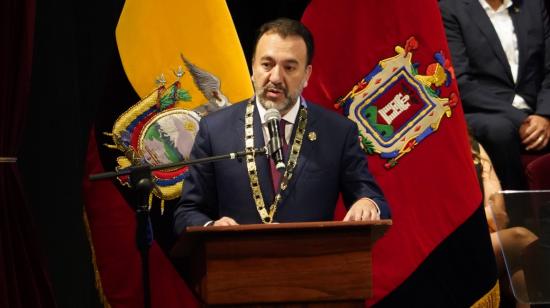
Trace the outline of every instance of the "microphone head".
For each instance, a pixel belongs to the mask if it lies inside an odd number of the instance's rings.
[[[277,109],[273,108],[267,110],[264,116],[264,121],[267,122],[274,120],[278,121],[281,119],[281,115],[279,111]]]

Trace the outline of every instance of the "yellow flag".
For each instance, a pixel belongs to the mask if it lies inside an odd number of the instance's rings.
[[[124,7],[116,29],[116,37],[118,48],[124,69],[130,82],[142,99],[155,88],[155,79],[163,73],[168,85],[176,79],[174,72],[180,67],[186,72],[180,80],[182,88],[188,90],[193,102],[188,107],[193,108],[206,102],[206,99],[195,85],[191,75],[180,58],[180,53],[188,60],[201,69],[211,73],[221,80],[221,92],[232,102],[237,102],[253,95],[252,87],[244,55],[230,13],[224,0],[209,0],[205,1],[189,0],[166,0],[162,1],[142,0],[127,0]]]

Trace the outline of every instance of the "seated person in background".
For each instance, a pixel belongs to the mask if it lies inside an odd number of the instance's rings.
[[[218,226],[258,223],[319,221],[332,220],[340,191],[348,211],[344,220],[375,220],[389,217],[389,210],[382,193],[368,169],[365,154],[359,147],[357,125],[343,116],[306,101],[301,95],[312,71],[313,39],[308,29],[297,20],[279,19],[263,25],[260,29],[252,59],[252,79],[255,91],[255,97],[220,110],[202,118],[190,158],[195,159],[255,148],[263,147],[269,140],[268,126],[263,115],[276,109],[284,120],[281,138],[284,147],[287,142],[289,151],[283,155],[286,167],[281,173],[271,166],[273,160],[265,156],[249,156],[241,160],[228,160],[192,166],[184,183],[182,196],[174,213],[175,231],[178,235],[188,226],[202,226],[211,224]]]
[[[527,0],[523,1],[501,0],[440,0],[440,6],[452,60],[460,92],[466,119],[476,139],[484,146],[492,160],[503,189],[526,189],[526,183],[520,158],[523,151],[540,151],[547,152],[550,136],[550,25],[548,15],[543,0]]]
[[[470,137],[473,158],[478,177],[482,190],[484,205],[490,233],[492,246],[495,256],[499,274],[499,278],[502,292],[510,299],[512,295],[502,250],[506,251],[509,269],[511,269],[511,278],[515,286],[523,285],[525,289],[525,280],[523,270],[521,270],[520,259],[522,252],[529,244],[537,239],[536,235],[524,227],[516,227],[506,228],[508,221],[508,217],[502,195],[497,194],[501,189],[500,183],[493,167],[490,159],[483,147],[476,141]],[[522,303],[517,303],[515,307],[523,307]]]

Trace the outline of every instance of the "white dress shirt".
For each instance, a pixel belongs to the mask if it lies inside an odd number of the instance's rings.
[[[515,30],[512,20],[508,10],[513,4],[511,0],[504,0],[500,7],[495,10],[484,0],[478,0],[487,14],[498,36],[500,42],[505,53],[510,67],[514,82],[515,84],[517,82],[517,78],[519,66],[519,52]],[[516,94],[512,104],[516,108],[521,109],[532,110],[521,96]]]
[[[283,119],[287,122],[285,126],[285,139],[287,144],[291,144],[290,140],[294,124],[296,120],[298,113],[300,105],[300,96],[294,105],[285,115],[280,118]],[[267,110],[260,103],[256,97],[256,106],[258,110],[262,125],[265,144],[267,144],[270,138],[269,135],[269,131],[266,123],[264,117]]]

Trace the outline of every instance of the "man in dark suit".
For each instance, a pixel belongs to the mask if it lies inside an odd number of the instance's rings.
[[[527,151],[535,152],[548,150],[550,134],[550,26],[546,9],[542,0],[441,0],[440,5],[452,59],[467,121],[475,138],[482,144],[489,154],[504,189],[526,189],[520,157],[521,153]]]
[[[297,21],[286,19],[279,19],[263,25],[260,29],[253,56],[253,73],[252,78],[256,95],[250,100],[236,104],[211,114],[202,119],[191,155],[193,159],[262,147],[270,137],[264,115],[270,109],[278,110],[286,124],[281,130],[283,144],[288,143],[288,152],[284,154],[286,165],[285,170],[280,173],[271,166],[273,160],[265,156],[249,156],[241,160],[229,160],[192,166],[184,183],[182,197],[175,212],[175,231],[179,234],[186,226],[223,225],[282,222],[319,221],[332,220],[339,192],[343,195],[344,203],[349,210],[344,220],[371,220],[389,217],[389,210],[382,193],[367,168],[367,162],[358,142],[358,130],[356,124],[342,116],[306,101],[300,96],[312,71],[311,63],[314,49],[312,35],[304,25]]]

